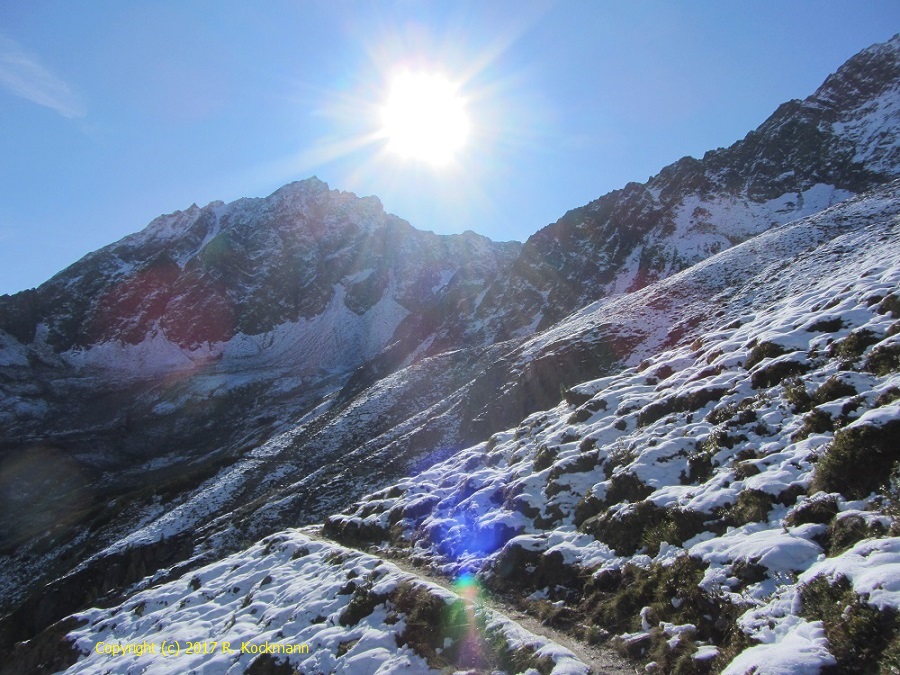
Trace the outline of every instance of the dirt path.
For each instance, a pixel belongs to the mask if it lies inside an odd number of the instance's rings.
[[[633,675],[638,672],[636,668],[613,651],[584,643],[570,635],[542,623],[532,616],[496,597],[485,596],[484,603],[487,608],[505,616],[532,633],[549,639],[573,652],[583,663],[589,667],[594,675]],[[379,556],[404,571],[421,579],[438,585],[454,593],[456,590],[447,578],[430,572],[426,569],[412,565],[405,558],[392,556]],[[314,525],[299,528],[303,534],[317,540],[342,546],[369,555],[376,555],[371,552],[334,541],[322,535],[320,525]]]

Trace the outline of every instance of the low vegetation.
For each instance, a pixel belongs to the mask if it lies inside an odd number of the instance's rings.
[[[865,329],[861,329],[852,332],[844,339],[831,346],[830,355],[843,359],[848,360],[854,359],[860,356],[868,347],[877,343],[879,339],[871,330]]]
[[[875,348],[867,357],[864,365],[865,369],[879,376],[884,376],[893,373],[900,372],[900,342],[887,345],[882,345]]]
[[[900,625],[897,610],[890,608],[881,610],[869,604],[853,590],[849,581],[844,576],[832,581],[820,575],[800,588],[801,615],[808,619],[823,622],[829,645],[829,650],[837,661],[836,672],[851,674],[882,673],[897,672],[900,665]]]
[[[603,572],[593,577],[585,586],[584,599],[579,610],[591,625],[597,625],[615,634],[639,632],[644,623],[657,627],[663,622],[678,626],[691,626],[681,640],[675,640],[660,629],[651,630],[638,640],[618,639],[617,647],[628,657],[655,661],[662,673],[689,673],[700,664],[693,663],[694,640],[708,641],[726,647],[733,642],[746,643],[746,639],[736,625],[736,618],[743,610],[725,597],[708,593],[701,588],[705,565],[696,559],[684,554],[668,565],[652,564],[648,567],[627,564],[620,570]]]
[[[754,346],[748,355],[747,359],[744,364],[744,368],[749,370],[759,363],[768,358],[773,358],[785,354],[786,350],[776,343],[765,341]]]
[[[817,464],[814,489],[830,492],[839,492],[852,499],[862,499],[886,486],[894,466],[900,461],[900,419],[892,419],[880,426],[870,425],[851,426],[838,431]]]

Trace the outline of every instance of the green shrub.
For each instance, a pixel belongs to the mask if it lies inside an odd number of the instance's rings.
[[[875,401],[875,407],[879,407],[888,405],[899,399],[900,399],[900,388],[892,386],[880,394]]]
[[[827,495],[820,493],[808,499],[789,513],[784,520],[785,526],[790,527],[806,524],[827,524],[838,514],[838,500],[832,495]]]
[[[893,608],[879,609],[864,602],[862,598],[852,590],[852,584],[843,576],[831,581],[821,575],[800,587],[801,615],[807,619],[823,621],[830,651],[837,661],[837,670],[843,674],[887,672],[888,661],[896,656],[896,644],[897,632],[900,628],[897,611]]]
[[[390,535],[390,530],[376,523],[368,523],[356,518],[350,518],[341,515],[327,516],[323,525],[323,533],[330,538],[345,543],[354,544],[369,543],[387,540]],[[341,564],[340,556],[336,555],[334,564]],[[331,562],[331,553],[326,561]]]
[[[635,451],[629,448],[619,440],[614,446],[607,451],[607,455],[603,465],[603,470],[604,474],[607,479],[611,478],[616,468],[630,464],[636,457]]]
[[[728,524],[738,526],[753,522],[760,522],[766,520],[774,502],[774,498],[766,492],[753,489],[748,489],[740,492],[735,504],[725,510],[723,514],[725,520]]]
[[[882,492],[882,511],[894,520],[894,525],[891,531],[897,530],[900,525],[900,463],[894,467]]]
[[[759,459],[765,456],[758,447],[746,447],[735,454],[734,459],[735,462],[741,462]]]
[[[860,515],[849,515],[842,517],[835,517],[829,525],[825,538],[825,544],[827,555],[833,557],[849,549],[858,542],[873,536],[884,534],[884,530],[879,524],[871,528]]]
[[[670,637],[663,629],[655,628],[650,631],[650,645],[647,658],[655,663],[655,667],[646,671],[652,673],[663,673],[667,675],[710,675],[713,671],[712,659],[696,660],[693,657],[698,648],[693,638],[696,631],[687,631],[680,633],[675,637]]]
[[[786,350],[776,343],[770,342],[762,342],[754,347],[749,354],[744,366],[745,369],[749,370],[762,361],[767,358],[773,358],[786,353]]]
[[[746,435],[740,434],[736,436],[731,435],[721,430],[717,430],[709,435],[702,445],[703,449],[714,454],[723,448],[733,449],[738,444],[742,442],[746,442],[748,439]]]
[[[734,427],[752,424],[758,420],[757,412],[753,409],[745,408],[740,410],[737,416],[728,421],[727,427]]]
[[[448,606],[440,597],[421,585],[403,581],[390,595],[390,600],[394,610],[405,615],[405,628],[397,638],[398,646],[408,645],[411,649],[424,658],[432,667],[441,668],[452,664],[459,642],[465,634],[467,626],[466,611],[462,601],[457,601]],[[444,649],[447,637],[452,642],[451,649]],[[341,624],[345,625],[342,615]],[[444,650],[439,655],[438,649]]]
[[[799,413],[806,412],[810,410],[812,406],[812,398],[808,393],[802,379],[794,377],[785,381],[784,386],[785,399],[790,403],[794,412]]]
[[[600,541],[604,542],[620,555],[632,555],[639,549],[644,529],[662,520],[660,513],[662,509],[651,502],[644,501],[632,504],[614,514],[608,511],[584,521],[579,529],[590,534]]]
[[[595,450],[590,450],[571,458],[560,461],[555,464],[548,475],[548,481],[554,480],[565,474],[588,472],[596,468],[599,462],[599,453]]]
[[[755,389],[763,387],[773,387],[780,383],[786,378],[790,376],[800,375],[809,371],[810,367],[806,364],[799,362],[789,360],[774,363],[760,370],[755,371],[751,377],[751,386]]]
[[[355,586],[351,592],[353,593],[350,601],[342,613],[339,620],[341,626],[355,626],[364,618],[370,615],[378,605],[384,603],[388,598],[388,594],[380,594],[372,592],[370,588],[363,586]]]
[[[534,459],[534,467],[535,471],[541,471],[551,466],[556,459],[559,448],[557,447],[550,447],[544,444],[539,447]]]
[[[818,405],[837,399],[856,395],[857,391],[853,386],[836,377],[832,376],[816,389],[812,396],[814,403]]]
[[[612,477],[611,482],[606,495],[606,504],[612,505],[624,502],[637,502],[643,499],[654,491],[644,483],[633,473],[619,473]]]
[[[720,399],[728,392],[728,388],[702,388],[684,395],[667,398],[647,406],[638,414],[637,423],[639,427],[645,426],[662,418],[669,414],[677,412],[693,412],[703,407],[709,403]]]
[[[554,661],[550,655],[538,656],[537,650],[531,645],[522,645],[512,649],[503,632],[498,630],[490,631],[485,626],[480,629],[485,631],[489,648],[492,653],[489,658],[483,660],[483,665],[491,667],[484,668],[484,672],[512,672],[517,673],[536,672],[540,675],[549,675],[554,669]],[[466,665],[471,665],[471,655],[466,655]]]
[[[742,461],[734,464],[734,472],[736,480],[744,480],[755,475],[757,475],[762,472],[758,465],[751,461]]]
[[[875,348],[868,356],[865,361],[864,366],[866,370],[879,376],[883,376],[900,371],[900,342],[888,345],[883,345]]]
[[[695,638],[725,645],[736,639],[741,631],[735,625],[736,618],[743,610],[728,599],[707,593],[699,585],[704,576],[705,566],[702,562],[684,554],[668,565],[652,564],[646,568],[627,563],[621,570],[605,571],[589,580],[585,586],[581,612],[590,624],[599,626],[613,633],[620,633],[641,630],[641,608],[649,607],[648,619],[652,624],[664,621],[679,625],[690,623],[697,627]],[[650,651],[665,635],[651,637]]]
[[[645,528],[641,536],[641,545],[651,557],[657,554],[663,542],[678,546],[707,529],[708,514],[677,508],[667,508],[659,521],[652,524]]]
[[[695,452],[688,457],[688,473],[682,472],[679,479],[682,484],[698,484],[707,480],[711,477],[714,469],[713,457],[718,451],[718,447],[708,444],[698,444]]]
[[[579,529],[592,535],[612,548],[620,555],[632,555],[641,548],[645,549],[654,556],[663,540],[678,546],[686,540],[707,529],[711,529],[707,522],[710,518],[707,514],[676,508],[662,508],[646,500],[628,506],[615,513],[607,511],[584,521]]]
[[[580,528],[583,523],[589,519],[605,512],[608,508],[606,502],[598,498],[591,494],[587,494],[577,504],[574,511],[573,517],[575,526]]]
[[[853,426],[839,430],[823,455],[818,461],[813,488],[827,492],[838,492],[851,499],[861,499],[885,486],[893,468],[900,459],[900,420],[895,419],[880,425]]]
[[[714,425],[721,424],[733,418],[738,413],[738,403],[734,402],[729,402],[729,403],[715,407],[706,417],[706,421]]]
[[[859,356],[870,346],[878,342],[879,338],[871,331],[867,329],[861,329],[852,332],[844,339],[833,344],[829,349],[829,355],[845,359],[853,359]]]
[[[842,405],[840,414],[838,418],[835,422],[835,426],[838,427],[846,426],[851,420],[851,415],[859,408],[866,403],[866,399],[861,396],[854,396]]]
[[[898,634],[889,644],[882,653],[879,663],[879,672],[894,675],[900,674],[900,634]]]
[[[815,409],[804,416],[802,427],[791,435],[791,440],[796,442],[807,438],[812,434],[824,433],[834,431],[835,427],[834,421],[830,415],[821,410]]]
[[[339,658],[349,652],[360,640],[360,638],[339,642],[336,656]],[[287,671],[287,675],[293,675],[295,671],[290,666]]]
[[[885,314],[886,313],[890,313],[893,318],[900,319],[900,297],[894,294],[888,294],[880,303],[878,309],[879,313]]]

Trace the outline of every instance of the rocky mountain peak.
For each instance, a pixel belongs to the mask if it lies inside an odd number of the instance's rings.
[[[827,77],[825,81],[808,100],[841,110],[848,110],[856,107],[859,102],[875,98],[887,91],[894,90],[900,85],[900,32],[888,41],[870,46],[852,57],[833,74]]]
[[[767,229],[814,212],[893,179],[900,170],[900,35],[871,47],[850,59],[811,96],[782,104],[762,125],[728,148],[709,151],[700,159],[685,157],[662,169],[644,184],[631,183],[569,213],[532,235],[508,277],[498,281],[486,295],[479,314],[484,320],[479,329],[488,340],[548,326],[587,303],[609,295],[632,291],[672,274]]]
[[[219,357],[223,344],[240,334],[256,337],[281,325],[307,321],[331,312],[334,332],[347,329],[341,311],[361,318],[376,307],[383,324],[378,339],[362,351],[366,354],[383,346],[401,320],[451,291],[457,296],[471,294],[507,267],[518,250],[518,245],[499,245],[476,234],[445,236],[419,231],[395,216],[386,214],[379,199],[331,189],[316,177],[286,185],[267,197],[190,207],[155,219],[146,228],[83,258],[34,291],[0,299],[0,327],[25,344],[33,343],[42,324],[41,340],[58,353],[91,350],[102,344],[142,345],[171,343],[176,350],[211,350],[210,356]],[[362,354],[356,353],[345,362],[348,369],[357,366]],[[115,358],[127,364],[132,357]]]

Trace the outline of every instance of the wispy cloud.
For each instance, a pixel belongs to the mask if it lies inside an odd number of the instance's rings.
[[[37,57],[29,53],[14,40],[0,34],[0,86],[14,94],[32,102],[50,108],[66,118],[83,118],[86,114],[86,108],[69,86],[40,63]]]

